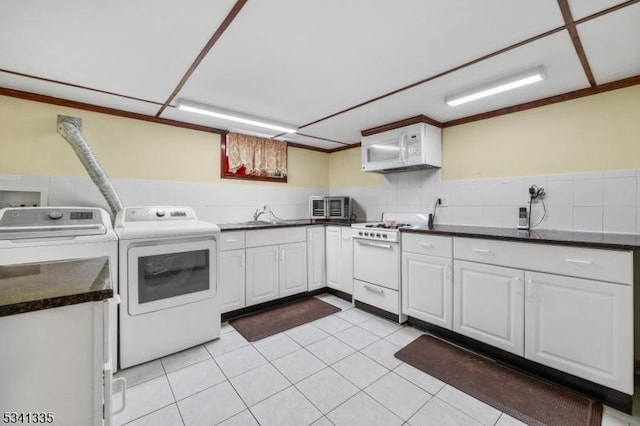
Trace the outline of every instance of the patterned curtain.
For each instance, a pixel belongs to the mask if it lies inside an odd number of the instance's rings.
[[[227,150],[229,169],[230,172],[237,172],[243,165],[247,174],[259,176],[282,177],[287,176],[287,143],[270,139],[247,135],[234,133],[227,134]]]

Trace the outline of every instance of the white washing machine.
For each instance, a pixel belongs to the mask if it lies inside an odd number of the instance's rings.
[[[220,301],[218,296],[219,270],[219,246],[220,230],[215,224],[198,220],[193,210],[187,207],[149,206],[145,207],[128,207],[117,214],[115,225],[116,232],[119,238],[119,267],[121,306],[119,311],[120,367],[125,368],[171,354],[217,338],[220,334]]]
[[[113,288],[114,297],[117,301],[118,288],[117,251],[117,237],[113,229],[110,216],[106,211],[100,208],[74,207],[22,207],[0,209],[0,265],[21,264],[100,257],[108,257],[109,261],[110,277]],[[112,303],[109,312],[109,340],[107,344],[110,348],[112,367],[115,372],[117,364],[117,343],[116,328],[117,308],[116,303]]]

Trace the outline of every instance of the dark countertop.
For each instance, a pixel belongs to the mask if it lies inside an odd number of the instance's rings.
[[[326,225],[345,226],[349,226],[354,223],[364,222],[362,221],[336,220],[321,220],[302,219],[298,220],[289,220],[273,223],[264,221],[263,223],[255,224],[250,221],[234,223],[218,224],[218,225],[222,232],[227,231],[232,231],[251,230],[290,227],[316,225]]]
[[[431,230],[424,226],[420,227],[402,228],[400,232],[419,233],[437,235],[478,238],[535,243],[606,249],[623,250],[640,250],[640,235],[634,234],[620,234],[543,230],[536,230],[526,231],[508,228],[479,227],[475,226],[437,225]]]
[[[109,257],[97,257],[85,259],[0,266],[0,317],[33,311],[107,299],[113,297],[113,292],[109,272]]]

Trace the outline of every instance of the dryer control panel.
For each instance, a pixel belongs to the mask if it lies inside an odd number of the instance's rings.
[[[99,208],[69,207],[26,207],[22,208],[7,208],[0,210],[0,239],[9,239],[74,236],[104,234],[111,226],[110,217],[105,211]]]
[[[198,220],[192,208],[181,206],[145,206],[143,207],[127,207],[124,211],[124,222],[146,222],[169,221],[175,221],[179,220],[188,221]]]

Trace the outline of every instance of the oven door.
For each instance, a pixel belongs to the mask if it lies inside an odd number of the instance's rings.
[[[354,277],[355,279],[378,285],[395,290],[399,290],[399,274],[400,260],[399,243],[381,242],[363,239],[354,238]]]
[[[130,246],[127,251],[128,273],[128,310],[130,315],[138,315],[169,308],[215,297],[217,288],[216,275],[216,241],[211,239],[181,241],[169,240],[137,244]]]
[[[333,219],[349,219],[350,214],[348,210],[349,210],[349,197],[326,197],[327,204],[328,218]]]

